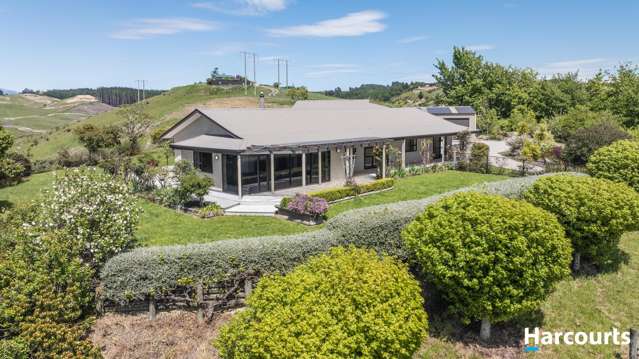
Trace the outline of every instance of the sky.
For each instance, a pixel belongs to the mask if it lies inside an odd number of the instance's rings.
[[[495,0],[396,0],[392,1],[338,0],[311,1],[297,0],[155,0],[70,1],[2,0],[0,6],[0,87],[14,90],[114,86],[136,86],[136,80],[144,79],[150,88],[162,89],[203,81],[215,67],[228,74],[244,74],[242,51],[256,52],[257,82],[271,84],[277,80],[274,58],[287,59],[289,64],[289,84],[319,90],[356,86],[365,83],[389,83],[393,81],[433,81],[434,65],[438,58],[449,62],[453,46],[463,46],[476,51],[490,61],[521,67],[530,67],[545,75],[578,70],[583,78],[591,77],[599,68],[610,69],[624,62],[639,64],[639,0]],[[248,71],[252,79],[252,59]],[[285,80],[282,65],[281,82]]]

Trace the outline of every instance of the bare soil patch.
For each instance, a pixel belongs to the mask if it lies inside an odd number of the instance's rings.
[[[198,323],[195,313],[186,311],[159,312],[155,321],[149,320],[146,314],[131,315],[110,313],[102,317],[98,318],[92,329],[90,340],[102,351],[102,355],[106,358],[128,359],[139,358],[180,358],[191,359],[218,358],[217,354],[212,345],[212,341],[218,334],[220,327],[230,319],[236,311],[225,312],[209,323]]]

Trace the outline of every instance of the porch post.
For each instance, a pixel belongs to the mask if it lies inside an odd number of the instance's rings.
[[[241,156],[239,153],[237,156],[237,163],[238,191],[238,196],[241,200],[242,194],[242,175],[241,160]]]
[[[401,150],[401,166],[403,169],[406,168],[406,140],[405,137],[402,141]]]
[[[445,160],[445,145],[446,141],[445,140],[445,136],[440,136],[440,144],[441,160],[442,164]]]
[[[383,144],[382,149],[382,178],[386,178],[386,144]]]
[[[302,152],[302,186],[306,186],[306,153],[304,152]]]
[[[270,154],[270,167],[271,171],[270,172],[271,192],[275,192],[275,183],[274,164],[274,154],[272,151]]]
[[[318,183],[321,184],[322,184],[322,153],[321,149],[318,149]]]

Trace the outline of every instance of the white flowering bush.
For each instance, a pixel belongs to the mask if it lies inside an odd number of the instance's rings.
[[[39,223],[31,223],[46,230],[63,229],[68,233],[69,245],[76,246],[82,260],[93,267],[98,267],[114,255],[133,246],[135,241],[134,231],[138,222],[140,210],[129,188],[124,182],[115,179],[98,169],[90,168],[66,170],[62,175],[57,175],[52,189],[46,192],[45,198],[42,203],[39,218]]]

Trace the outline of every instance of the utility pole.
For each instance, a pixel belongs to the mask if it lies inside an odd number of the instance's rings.
[[[253,66],[254,84],[254,95],[257,96],[257,88],[256,71],[256,55],[257,54],[253,53]]]
[[[288,80],[288,60],[285,60],[286,82],[286,87],[288,90],[289,85]]]
[[[242,53],[244,62],[244,83],[245,95],[247,95],[247,55],[248,53],[243,51]]]
[[[140,100],[140,80],[136,80],[137,94],[137,102],[141,101]]]
[[[281,59],[279,58],[276,59],[277,63],[277,83],[279,87],[280,85],[280,63]]]
[[[146,80],[142,80],[142,98],[144,102],[145,100],[145,88]]]

